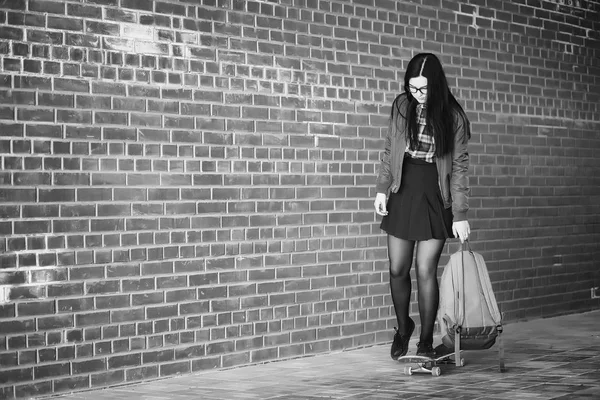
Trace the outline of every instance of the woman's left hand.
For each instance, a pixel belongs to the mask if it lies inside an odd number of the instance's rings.
[[[465,220],[461,221],[453,222],[452,226],[452,230],[455,237],[457,237],[460,239],[461,243],[465,243],[463,242],[468,239],[470,232],[470,228],[469,224],[467,220]]]

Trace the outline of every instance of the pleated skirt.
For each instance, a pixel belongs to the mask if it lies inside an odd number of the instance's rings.
[[[403,163],[401,186],[397,193],[390,193],[387,205],[388,215],[383,217],[380,228],[391,235],[405,240],[422,241],[432,239],[445,239],[453,237],[452,228],[452,213],[451,208],[445,209],[439,186],[437,168],[435,163],[429,163],[423,160],[405,156]]]

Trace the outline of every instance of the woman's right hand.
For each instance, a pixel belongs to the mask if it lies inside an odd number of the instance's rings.
[[[377,193],[374,204],[376,212],[378,215],[385,216],[389,213],[388,212],[386,208],[386,195],[383,193]]]

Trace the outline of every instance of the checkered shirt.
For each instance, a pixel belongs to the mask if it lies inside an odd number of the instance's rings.
[[[425,130],[426,122],[426,109],[421,103],[417,107],[417,122],[419,126],[418,141],[416,149],[411,149],[409,141],[407,144],[406,151],[412,158],[418,158],[430,163],[434,163],[435,153],[435,144],[433,135]]]

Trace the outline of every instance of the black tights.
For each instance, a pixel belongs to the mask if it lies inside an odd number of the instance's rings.
[[[420,341],[424,343],[432,343],[434,327],[439,303],[439,290],[437,278],[437,270],[439,259],[445,243],[445,239],[432,239],[430,240],[417,242],[416,269],[418,292],[418,304],[421,323]],[[410,271],[412,264],[415,241],[400,239],[388,234],[388,253],[390,264],[390,288],[399,330],[403,334],[408,333],[408,323],[411,292],[411,284]]]

